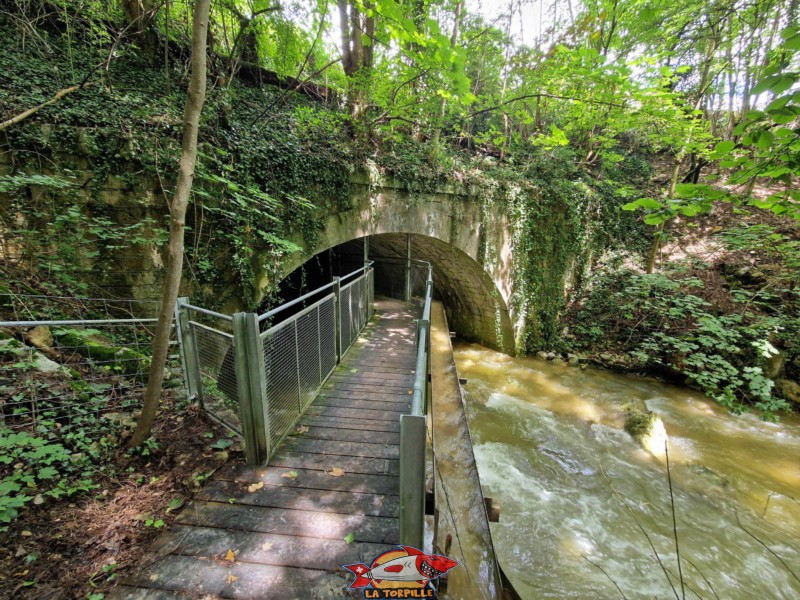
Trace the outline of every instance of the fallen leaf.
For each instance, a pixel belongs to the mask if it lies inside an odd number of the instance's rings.
[[[273,543],[271,542],[267,542],[261,545],[262,550],[267,551],[271,550],[273,546]]]
[[[354,534],[352,532],[350,533],[349,533],[343,538],[344,540],[347,544],[351,544],[354,540],[355,538]]]
[[[358,371],[358,369],[357,368],[354,368],[350,369],[350,372],[353,373],[357,373]]]
[[[230,562],[234,562],[235,560],[235,552],[231,549],[229,549],[226,553],[224,559],[225,560]]]
[[[296,432],[301,434],[306,433],[310,430],[309,429],[308,426],[304,425],[300,425],[296,428]]]
[[[413,390],[408,390],[407,394],[411,395],[412,393],[413,395]]]
[[[295,471],[286,471],[288,472],[284,472],[281,476],[283,478],[288,478],[294,480],[296,480],[299,474]]]
[[[333,467],[331,470],[326,472],[329,475],[335,477],[339,477],[344,476],[345,472],[342,468],[338,467]]]
[[[44,503],[44,498],[41,494],[37,494],[34,498],[33,500],[33,504],[36,505],[40,505]]]
[[[152,581],[157,581],[159,577],[157,574],[152,574],[149,576],[149,580]]]
[[[248,486],[248,491],[252,493],[263,488],[264,487],[264,483],[263,482],[259,482]]]
[[[231,584],[237,580],[240,577],[232,575],[228,575],[226,579],[226,583],[229,584]]]
[[[166,512],[168,515],[171,511],[176,510],[182,507],[185,501],[182,497],[173,497],[169,502],[167,506]]]
[[[33,535],[31,531],[25,530],[24,529],[21,533],[21,536],[26,537],[30,537]]]

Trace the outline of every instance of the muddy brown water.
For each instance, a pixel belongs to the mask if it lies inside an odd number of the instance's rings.
[[[591,368],[583,370],[531,358],[515,358],[472,344],[456,344],[455,355],[461,378],[466,378],[467,412],[484,493],[501,502],[501,520],[491,528],[500,564],[523,598],[684,598],[737,600],[800,599],[800,453],[800,417],[784,415],[778,423],[763,422],[755,413],[735,416],[699,393],[646,378],[625,376]],[[684,586],[679,582],[665,459],[644,450],[623,431],[625,401],[638,400],[662,417],[667,434]]]

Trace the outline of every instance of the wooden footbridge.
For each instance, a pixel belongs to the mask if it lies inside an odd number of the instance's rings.
[[[431,272],[424,306],[388,299],[373,301],[367,268],[359,291],[357,280],[345,287],[337,278],[332,293],[293,316],[294,325],[258,326],[258,318],[250,318],[249,341],[260,336],[258,373],[241,353],[248,340],[241,333],[242,316],[231,318],[233,333],[215,330],[185,314],[177,314],[183,340],[187,385],[214,417],[232,427],[223,405],[235,395],[242,421],[241,426],[249,464],[229,464],[219,470],[150,548],[139,570],[115,588],[110,598],[148,599],[193,598],[360,598],[364,592],[347,588],[354,578],[342,565],[365,563],[401,543],[422,548],[426,476],[426,437],[429,474],[439,469],[431,457],[431,431],[426,428],[425,404],[428,391],[428,347],[431,306]],[[464,480],[474,480],[467,504],[483,510],[484,523],[476,528],[474,509],[465,508],[459,517],[450,505],[446,518],[433,522],[435,547],[423,550],[450,554],[463,565],[449,596],[453,598],[498,598],[502,592],[470,445]],[[328,301],[340,313],[334,320],[336,360],[329,362],[322,349]],[[316,348],[300,345],[301,337],[311,329],[319,342]],[[236,380],[223,371],[235,352]],[[451,546],[461,520],[461,537],[470,547]],[[262,413],[253,399],[254,390],[268,399]],[[183,301],[183,309],[214,316]],[[253,419],[260,431],[248,431],[247,419]],[[292,394],[284,383],[290,378],[297,387]],[[434,313],[443,320],[442,308],[434,303]],[[450,348],[446,324],[441,334]],[[294,347],[294,359],[284,357]],[[280,431],[279,423],[288,424],[288,430]]]

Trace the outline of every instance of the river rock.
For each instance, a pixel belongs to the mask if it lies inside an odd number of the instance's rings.
[[[553,360],[556,358],[556,354],[555,353],[551,351],[546,353],[545,358],[548,360]]]
[[[68,370],[41,353],[23,344],[12,338],[0,339],[0,351],[6,348],[11,348],[13,352],[21,354],[19,362],[25,362],[29,363],[31,368],[42,373],[49,374],[58,373],[69,374]]]
[[[767,358],[764,373],[767,378],[775,380],[780,375],[783,370],[785,362],[784,356],[779,352],[775,353]]]
[[[775,388],[781,396],[797,404],[800,404],[800,384],[787,379],[777,379],[775,382]]]
[[[30,344],[41,350],[48,350],[52,348],[53,344],[53,337],[49,327],[45,326],[37,326],[28,331],[25,337]]]
[[[571,366],[575,366],[579,364],[580,360],[578,356],[570,352],[567,356],[567,361]]]
[[[640,443],[644,449],[657,456],[663,456],[667,435],[662,420],[658,415],[648,410],[638,410],[634,409],[629,411],[628,416],[624,424],[625,431]]]
[[[543,351],[538,351],[536,354],[537,357],[541,359],[546,360],[547,358],[547,353],[546,353]]]

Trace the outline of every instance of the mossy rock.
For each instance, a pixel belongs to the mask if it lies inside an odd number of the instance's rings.
[[[53,334],[62,350],[67,349],[73,350],[82,356],[93,360],[117,372],[129,375],[146,373],[149,367],[150,357],[123,346],[116,345],[105,338],[99,332],[95,334],[90,330],[68,329],[56,329]]]
[[[659,457],[664,454],[667,435],[664,425],[660,417],[656,414],[648,410],[635,410],[629,412],[624,425],[625,431],[641,444],[643,448],[655,456]]]
[[[631,436],[639,441],[644,437],[651,434],[656,423],[659,418],[656,414],[649,411],[631,411],[624,424],[624,430]]]

